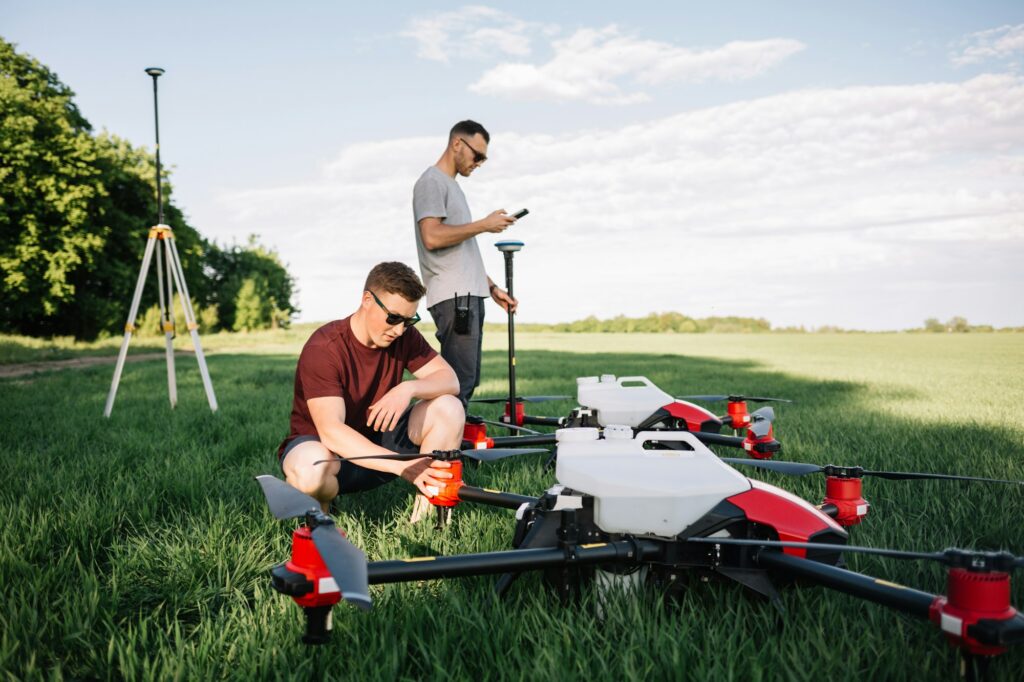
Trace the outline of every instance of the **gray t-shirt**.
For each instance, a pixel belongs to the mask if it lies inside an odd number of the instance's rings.
[[[418,223],[424,218],[432,217],[441,219],[442,224],[461,225],[472,222],[470,210],[464,194],[456,181],[435,166],[431,166],[423,173],[415,184],[413,197],[414,229],[421,275],[427,291],[426,298],[428,308],[440,302],[468,294],[483,297],[489,296],[487,278],[482,259],[475,237],[467,239],[453,246],[432,250],[425,249]]]

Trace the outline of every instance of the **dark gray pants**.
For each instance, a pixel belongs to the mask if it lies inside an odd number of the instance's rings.
[[[465,407],[480,382],[482,331],[484,316],[484,297],[470,296],[468,332],[463,334],[456,333],[454,329],[456,302],[455,298],[440,302],[428,309],[437,327],[436,336],[441,345],[441,356],[452,366],[458,377],[460,386],[459,397]],[[465,302],[465,296],[460,296],[461,300]]]

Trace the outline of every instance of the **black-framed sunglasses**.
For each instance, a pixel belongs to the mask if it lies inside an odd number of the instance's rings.
[[[458,137],[472,152],[474,156],[474,163],[482,163],[486,161],[488,157],[484,154],[478,151],[463,137]]]
[[[387,309],[373,291],[367,290],[371,295],[377,304],[386,314],[386,323],[391,326],[401,323],[407,328],[417,324],[421,319],[417,312],[411,317],[407,317],[394,313]]]

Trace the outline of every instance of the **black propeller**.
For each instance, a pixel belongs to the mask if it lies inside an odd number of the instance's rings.
[[[1024,568],[1024,557],[1017,557],[1008,552],[995,552],[968,550],[949,548],[940,552],[918,552],[825,543],[796,542],[730,538],[704,537],[693,537],[686,540],[693,543],[763,547],[814,549],[875,555],[896,559],[937,561],[947,566],[977,570],[1006,571],[1017,568]]]
[[[866,476],[872,476],[892,480],[949,480],[1024,485],[1024,481],[931,473],[872,471],[857,467],[843,467],[832,465],[821,466],[807,463],[731,458],[720,458],[730,465],[740,465],[754,467],[794,476],[801,476],[814,473],[822,473],[828,476],[836,476],[846,478],[860,478]]]
[[[459,457],[463,456],[480,461],[492,461],[513,456],[542,453],[548,453],[548,450],[541,448],[485,448],[481,449],[473,449],[446,451]],[[386,454],[350,457],[320,460],[316,461],[314,465],[333,462],[338,460],[353,461],[368,459],[386,459],[404,461],[410,461],[425,458],[431,458],[433,454],[395,454],[390,453]]]
[[[547,396],[518,396],[515,402],[532,403],[566,400],[571,400],[573,396],[559,395],[549,395]],[[469,402],[482,403],[504,403],[508,402],[508,395],[501,397],[471,398]]]
[[[540,435],[539,431],[509,423],[487,419],[480,417],[467,415],[466,422],[473,423],[483,423],[502,427],[510,430],[523,432],[534,435]]]
[[[278,520],[306,516],[312,527],[311,536],[316,548],[336,583],[343,599],[364,610],[371,608],[371,599],[369,595],[367,559],[364,553],[339,532],[331,518],[323,512],[318,502],[313,498],[299,491],[284,481],[269,475],[256,476],[272,513]]]
[[[771,426],[775,416],[773,408],[768,405],[757,410],[750,414],[751,421],[747,428],[754,436],[763,437],[770,435],[771,431]]]
[[[727,401],[730,402],[778,402],[793,403],[794,400],[769,397],[745,396],[741,395],[693,395],[689,396],[676,396],[677,399],[686,400],[695,400],[711,402]]]

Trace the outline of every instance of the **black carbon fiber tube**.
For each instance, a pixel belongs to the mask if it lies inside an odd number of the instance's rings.
[[[458,489],[459,499],[466,502],[471,502],[513,509],[517,509],[525,503],[531,504],[537,502],[538,498],[510,493],[490,490],[472,486],[464,485]]]
[[[807,579],[827,587],[883,605],[928,620],[931,604],[938,598],[934,595],[854,572],[776,551],[762,550],[755,555],[755,562],[761,566],[782,571],[791,576]]]
[[[456,556],[424,557],[405,560],[372,562],[368,566],[368,583],[375,584],[525,571],[569,564],[630,563],[657,558],[663,551],[663,544],[648,540],[625,540],[614,542],[573,546],[567,549],[559,548],[542,548],[471,554]]]

